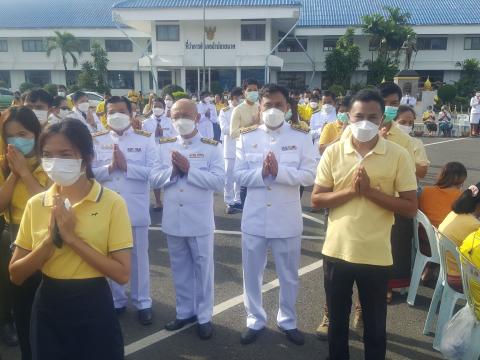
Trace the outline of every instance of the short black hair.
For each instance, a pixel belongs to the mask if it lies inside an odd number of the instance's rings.
[[[38,101],[45,103],[50,107],[52,106],[53,99],[51,95],[46,91],[43,89],[35,89],[30,91],[27,95],[25,99],[25,101],[34,103]]]
[[[316,87],[312,89],[312,92],[316,91],[321,92],[320,88]]]
[[[474,212],[480,203],[480,193],[474,196],[472,190],[468,189],[467,188],[453,204],[451,209],[457,214],[470,214]],[[475,186],[480,189],[480,183],[477,183]]]
[[[71,97],[73,99],[71,100],[75,103],[79,101],[78,100],[82,97],[87,96],[87,94],[85,92],[81,91],[77,91],[76,92],[75,91]]]
[[[165,106],[165,102],[164,99],[160,97],[157,97],[152,100],[152,104],[156,102],[160,102],[162,105],[164,109],[166,105]]]
[[[253,78],[250,78],[246,79],[243,83],[243,87],[244,91],[249,85],[257,85],[255,86],[259,87],[259,84],[257,80]]]
[[[78,119],[68,118],[60,122],[49,125],[40,136],[39,145],[40,154],[42,154],[43,149],[47,140],[52,136],[57,134],[61,134],[65,136],[75,148],[77,148],[81,155],[82,159],[85,163],[86,167],[86,174],[89,179],[93,179],[94,176],[91,165],[95,155],[94,150],[92,137],[86,125]]]
[[[64,97],[59,96],[55,96],[53,100],[52,105],[54,107],[59,107],[62,102],[66,100]]]
[[[310,97],[310,101],[317,100],[318,103],[320,100],[319,96],[311,94],[313,95]]]
[[[378,90],[383,99],[393,94],[397,94],[399,101],[402,97],[402,91],[401,89],[396,83],[392,82],[387,82],[383,83],[378,86]]]
[[[411,107],[407,105],[400,105],[398,108],[397,114],[394,120],[397,120],[401,114],[408,112],[411,112],[413,115],[415,120],[416,116],[416,114],[414,109]]]
[[[342,97],[340,102],[338,103],[338,107],[342,107],[341,106],[348,108],[347,109],[349,108],[352,97],[350,96],[346,96]]]
[[[327,90],[323,91],[322,96],[323,97],[330,97],[334,100],[336,100],[336,96],[332,91]]]
[[[376,102],[380,105],[382,114],[384,113],[385,109],[385,103],[383,97],[381,97],[378,91],[376,91],[368,89],[365,89],[361,90],[353,96],[350,102],[349,109],[350,110],[354,103],[357,102],[364,102],[362,103],[371,102]]]
[[[112,96],[112,95],[110,90],[106,90],[104,93],[104,95],[108,96]]]
[[[229,95],[230,95],[230,98],[235,97],[242,96],[243,94],[243,89],[239,87],[236,87],[232,88]]]
[[[270,84],[266,84],[261,88],[260,93],[260,99],[264,98],[262,97],[267,97],[272,94],[276,93],[280,93],[284,96],[286,101],[289,102],[288,90],[284,87],[273,83],[268,83]]]
[[[125,103],[130,114],[132,113],[132,105],[130,101],[127,97],[121,96],[112,96],[112,97],[108,99],[105,103],[105,111],[107,108],[108,104],[121,103]]]
[[[203,98],[211,94],[210,93],[209,91],[202,91],[200,94],[200,98]]]

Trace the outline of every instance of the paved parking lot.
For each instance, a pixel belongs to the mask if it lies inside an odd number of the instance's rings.
[[[297,307],[299,328],[306,333],[306,344],[301,347],[290,344],[276,326],[276,311],[278,307],[278,282],[273,261],[269,258],[264,281],[264,303],[269,319],[268,328],[254,345],[242,346],[239,342],[240,334],[245,325],[245,315],[242,296],[242,277],[240,235],[240,215],[224,215],[223,196],[216,195],[216,215],[217,233],[215,237],[215,306],[214,313],[215,335],[210,341],[198,340],[194,326],[175,333],[163,331],[164,324],[175,317],[175,303],[165,237],[161,231],[161,216],[153,213],[150,235],[150,249],[152,292],[154,302],[155,320],[153,325],[146,327],[139,325],[133,307],[121,316],[128,360],[161,359],[326,359],[327,343],[315,338],[315,330],[321,318],[324,301],[322,259],[321,252],[324,235],[322,215],[309,213],[310,192],[307,188],[303,196],[304,212],[304,227],[300,276],[300,289]],[[422,335],[423,326],[433,290],[421,286],[415,307],[409,307],[405,301],[405,296],[396,295],[388,313],[388,359],[441,359],[441,355],[432,349],[432,337]],[[428,138],[424,140],[432,165],[425,182],[432,182],[440,167],[447,161],[462,161],[469,170],[468,184],[480,180],[480,169],[478,162],[480,139],[459,139]],[[363,347],[359,337],[352,332],[351,359],[363,359]],[[0,347],[3,360],[19,360],[18,350]]]

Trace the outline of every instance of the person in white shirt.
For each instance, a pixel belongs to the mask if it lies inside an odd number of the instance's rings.
[[[332,122],[336,121],[336,98],[334,93],[329,91],[325,91],[322,96],[322,105],[320,109],[318,109],[318,97],[312,97],[312,100],[310,102],[310,107],[315,106],[315,109],[310,120],[310,132],[316,149],[319,149],[318,144],[321,133],[325,125]],[[320,158],[320,154],[319,151],[316,151],[316,158],[318,162]]]
[[[48,123],[49,125],[61,122],[64,119],[68,117],[71,112],[69,108],[68,107],[67,102],[65,98],[60,96],[56,96],[53,100],[52,106],[50,110],[50,114],[48,118]]]
[[[24,105],[31,109],[35,114],[43,129],[47,125],[48,119],[48,113],[52,105],[53,99],[51,95],[43,89],[36,89],[29,91],[24,100]]]
[[[198,126],[198,130],[202,136],[208,138],[213,139],[214,135],[213,124],[218,122],[217,117],[217,113],[215,105],[212,102],[212,98],[210,92],[202,92],[200,96],[201,100],[197,105],[197,110],[200,115],[200,120]]]
[[[86,94],[81,91],[76,91],[72,96],[72,101],[74,105],[72,114],[70,114],[70,117],[78,119],[84,123],[92,134],[104,130],[104,128],[95,112],[95,109],[90,107],[89,100]]]
[[[417,100],[416,98],[410,95],[410,93],[406,92],[406,93],[401,99],[400,104],[403,105],[407,105],[411,107],[415,107]]]
[[[470,118],[471,134],[473,136],[478,136],[479,134],[480,111],[480,91],[477,91],[475,95],[471,98],[470,102],[471,110]]]
[[[243,99],[243,89],[239,87],[234,87],[230,93],[229,106],[226,107],[220,110],[219,117],[219,121],[223,137],[225,168],[226,174],[224,194],[224,201],[226,205],[226,214],[232,214],[240,212],[241,202],[240,191],[240,187],[234,180],[234,172],[236,147],[235,140],[230,135],[230,125],[233,111],[240,103]]]

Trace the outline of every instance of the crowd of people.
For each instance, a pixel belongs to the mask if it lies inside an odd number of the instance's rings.
[[[246,327],[239,340],[245,345],[255,342],[267,324],[261,289],[269,248],[273,256],[280,285],[277,324],[290,342],[301,346],[306,339],[298,328],[296,310],[303,225],[301,199],[304,187],[313,186],[311,201],[313,209],[328,212],[328,226],[323,250],[325,295],[324,314],[316,333],[328,341],[330,360],[349,359],[349,321],[354,283],[356,287],[354,328],[363,332],[366,359],[385,359],[387,339],[386,314],[395,289],[408,288],[410,280],[413,221],[418,208],[473,261],[480,265],[480,240],[475,236],[480,227],[480,183],[461,191],[468,174],[462,163],[448,163],[443,167],[434,186],[419,186],[430,165],[422,141],[411,136],[416,116],[412,97],[390,82],[380,84],[376,90],[362,90],[351,96],[338,98],[332,92],[315,89],[302,93],[274,84],[259,85],[256,79],[249,79],[240,87],[215,97],[205,90],[198,100],[151,95],[146,106],[128,97],[105,95],[105,101],[92,108],[85,92],[77,91],[68,99],[63,88],[55,98],[43,90],[32,90],[20,96],[19,101],[1,114],[0,166],[0,234],[7,229],[0,246],[0,316],[2,340],[11,346],[19,343],[23,359],[123,359],[124,343],[118,317],[127,310],[128,301],[135,307],[141,326],[153,323],[149,260],[150,190],[155,194],[154,211],[162,211],[162,230],[166,236],[176,298],[176,313],[165,329],[172,332],[196,321],[198,336],[205,341],[213,336],[214,274],[214,192],[223,192],[226,214],[241,213],[242,255]],[[460,271],[451,260],[450,282],[461,288]],[[426,282],[436,275],[434,266],[427,266],[423,278]],[[129,282],[130,299],[125,290]]]

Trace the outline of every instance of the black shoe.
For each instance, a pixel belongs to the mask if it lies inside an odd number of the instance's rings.
[[[120,315],[126,312],[126,306],[122,306],[124,307],[116,308],[115,309],[115,313],[118,315]]]
[[[243,205],[240,203],[235,203],[233,206],[233,207],[241,212],[242,210],[243,212]]]
[[[169,331],[174,331],[178,330],[191,323],[193,323],[197,321],[197,317],[195,316],[192,317],[187,319],[176,319],[170,322],[165,325],[165,329]]]
[[[236,205],[227,205],[225,212],[227,214],[234,214],[239,213],[242,211],[234,206]]]
[[[264,329],[256,330],[249,328],[247,328],[241,335],[241,344],[246,345],[250,344],[256,341],[258,336],[263,330]]]
[[[297,345],[304,345],[305,341],[305,339],[304,334],[297,329],[295,328],[296,329],[285,330],[280,328],[281,331],[284,332],[288,340]]]
[[[13,347],[18,345],[18,338],[16,330],[13,324],[13,323],[10,322],[5,324],[0,328],[1,335],[1,339],[4,343],[5,345]]]
[[[147,325],[151,325],[153,322],[153,313],[151,308],[146,308],[148,309],[143,309],[138,311],[138,319],[141,324],[145,326]]]
[[[213,326],[211,322],[207,322],[207,323],[197,325],[197,333],[200,339],[205,340],[207,340],[211,338],[213,334]]]

